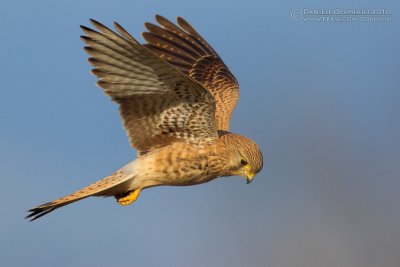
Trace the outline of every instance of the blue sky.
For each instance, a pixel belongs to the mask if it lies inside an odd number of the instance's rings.
[[[0,266],[269,266],[273,267],[354,266],[399,266],[400,236],[400,138],[400,74],[399,4],[395,1],[279,1],[115,1],[3,1],[0,11],[2,40],[0,44],[0,68],[2,80],[0,106],[0,177],[2,185],[0,189]],[[215,48],[238,79],[241,86],[241,98],[232,118],[232,131],[249,136],[258,142],[264,153],[264,169],[249,186],[239,177],[225,178],[194,187],[160,187],[144,191],[136,203],[127,207],[118,206],[113,199],[91,198],[59,210],[33,223],[23,221],[25,210],[71,192],[109,174],[133,159],[136,153],[130,147],[119,118],[118,109],[96,86],[81,42],[79,24],[89,25],[88,19],[93,18],[109,26],[116,20],[140,40],[144,21],[153,21],[157,12],[172,20],[179,15],[187,19]],[[293,9],[352,8],[363,9],[386,8],[392,12],[392,20],[388,22],[296,22],[289,17]]]

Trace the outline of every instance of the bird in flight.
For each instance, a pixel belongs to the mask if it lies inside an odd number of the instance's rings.
[[[264,165],[261,150],[255,142],[244,136],[229,132],[229,125],[231,114],[239,98],[239,86],[236,79],[215,51],[190,24],[178,16],[176,25],[158,14],[155,19],[159,24],[145,23],[146,31],[143,36],[147,43],[141,44],[137,41],[123,28],[114,22],[116,32],[94,20],[89,20],[96,30],[81,26],[85,35],[80,37],[87,45],[83,48],[90,56],[88,60],[93,67],[92,73],[99,78],[97,85],[119,105],[121,117],[132,147],[138,151],[137,158],[112,174],[71,194],[30,209],[28,217],[32,221],[61,207],[91,196],[114,196],[120,205],[128,205],[135,201],[143,189],[161,185],[180,186],[196,185],[207,182],[219,177],[238,175],[244,177],[249,184]]]

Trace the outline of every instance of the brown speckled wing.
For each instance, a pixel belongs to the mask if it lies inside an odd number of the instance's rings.
[[[115,27],[119,35],[98,22],[91,20],[92,24],[99,30],[97,31],[81,26],[87,36],[82,36],[82,40],[88,45],[84,49],[90,56],[89,61],[95,68],[91,71],[99,78],[98,85],[115,101],[120,104],[120,112],[132,146],[139,151],[146,152],[176,142],[182,142],[201,145],[211,144],[218,139],[215,117],[216,102],[214,96],[199,83],[185,75],[140,44],[119,25],[115,23]]]
[[[180,17],[176,18],[178,26],[161,16],[157,15],[156,20],[160,26],[149,23],[144,23],[148,31],[143,33],[143,37],[147,42],[145,46],[187,75],[200,83],[210,91],[214,96],[216,100],[216,122],[218,130],[229,130],[229,123],[231,115],[239,98],[239,86],[237,81],[228,68],[212,47],[204,40],[190,24]]]

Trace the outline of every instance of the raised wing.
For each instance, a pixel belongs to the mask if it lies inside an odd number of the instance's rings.
[[[119,25],[115,22],[115,27],[119,34],[91,19],[91,23],[100,31],[81,26],[86,35],[80,38],[88,45],[84,49],[90,56],[89,61],[95,68],[91,71],[100,79],[97,83],[113,100],[120,104],[120,112],[132,146],[140,152],[146,152],[169,144],[173,142],[184,142],[201,145],[205,145],[215,142],[218,138],[217,129],[215,123],[215,100],[212,94],[199,83],[183,74],[175,68],[140,44]]]
[[[143,36],[147,43],[145,46],[190,77],[196,80],[209,90],[214,96],[216,100],[216,122],[218,130],[229,131],[229,122],[233,111],[239,98],[239,86],[237,81],[228,68],[212,47],[204,40],[190,24],[180,17],[177,18],[177,22],[180,28],[162,16],[156,15],[156,20],[160,26],[149,23],[145,23],[148,32],[144,32]]]

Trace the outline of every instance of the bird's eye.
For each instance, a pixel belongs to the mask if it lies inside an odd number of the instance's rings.
[[[247,166],[248,164],[248,162],[244,159],[242,158],[240,162],[242,166]]]

